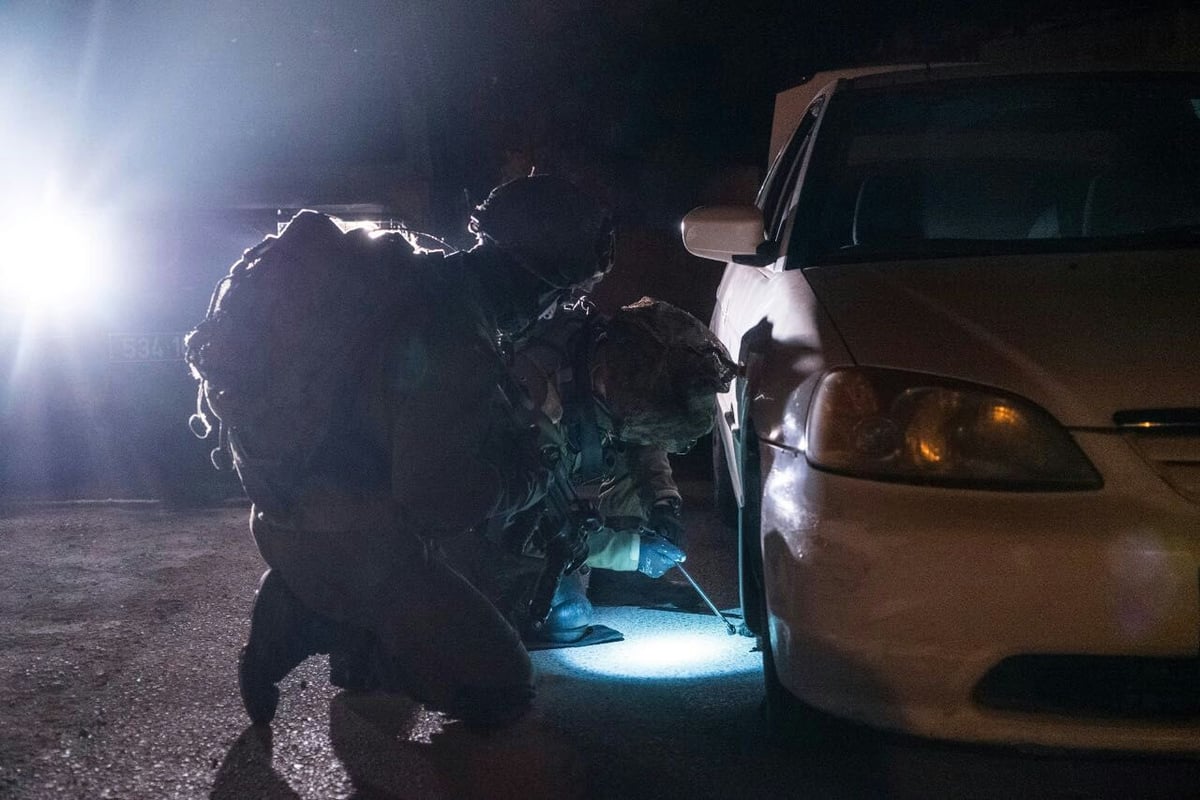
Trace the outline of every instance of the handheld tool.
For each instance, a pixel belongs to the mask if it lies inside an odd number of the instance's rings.
[[[679,562],[676,562],[675,566],[679,571],[683,575],[714,614],[726,625],[728,635],[737,635],[737,629],[720,611],[695,580]]]

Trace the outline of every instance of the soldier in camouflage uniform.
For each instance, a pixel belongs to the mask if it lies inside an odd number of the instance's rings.
[[[331,678],[340,686],[382,685],[477,725],[499,725],[523,715],[533,696],[531,665],[517,634],[488,600],[443,561],[436,544],[490,517],[504,518],[534,503],[544,489],[545,473],[539,450],[496,403],[505,364],[498,348],[502,337],[520,335],[566,294],[594,284],[612,266],[612,225],[603,209],[564,180],[539,175],[499,186],[478,210],[471,226],[480,243],[466,253],[407,253],[395,267],[413,273],[389,330],[361,360],[356,390],[345,403],[337,426],[290,494],[295,499],[284,512],[252,508],[251,531],[269,569],[260,582],[239,667],[241,697],[253,723],[269,723],[276,711],[279,681],[311,653],[331,652]],[[344,245],[372,258],[372,248],[397,246],[389,237],[347,237]]]
[[[561,425],[574,463],[573,477],[578,493],[595,498],[603,527],[589,536],[587,567],[660,577],[684,557],[679,516],[681,498],[672,476],[668,453],[685,451],[711,428],[714,393],[726,390],[735,368],[723,346],[698,319],[667,303],[645,298],[606,319],[580,312],[561,315],[539,327],[517,349],[511,371],[543,414]],[[528,552],[529,528],[537,522],[537,508],[510,521],[492,520],[486,535],[493,547],[460,544],[459,552],[475,560],[468,573],[510,618],[516,619],[541,562]],[[535,637],[558,643],[581,639],[593,614],[577,574],[563,579],[547,620]],[[601,457],[588,458],[588,435],[600,438]]]

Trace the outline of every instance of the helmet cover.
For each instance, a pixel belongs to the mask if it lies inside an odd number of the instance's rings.
[[[620,309],[608,322],[603,346],[606,371],[604,402],[616,420],[618,438],[630,443],[663,446],[670,452],[685,452],[695,440],[712,430],[715,393],[727,391],[737,370],[725,347],[699,319],[666,302],[646,297]]]

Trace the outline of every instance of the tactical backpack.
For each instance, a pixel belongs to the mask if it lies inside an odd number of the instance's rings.
[[[219,438],[211,457],[218,470],[232,466],[249,498],[260,508],[281,517],[288,513],[290,496],[321,443],[335,431],[337,412],[364,356],[397,313],[400,283],[413,256],[412,241],[396,234],[375,240],[362,230],[344,233],[329,216],[303,210],[278,234],[249,249],[216,286],[206,316],[185,338],[185,358],[198,384],[197,410],[188,424],[198,438],[208,438],[216,422]]]

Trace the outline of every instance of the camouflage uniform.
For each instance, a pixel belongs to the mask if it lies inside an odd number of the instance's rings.
[[[457,255],[428,269],[412,260],[397,268],[413,270],[412,296],[398,315],[402,322],[363,364],[358,405],[346,413],[352,435],[342,428],[321,452],[325,460],[311,470],[286,519],[273,519],[263,511],[252,511],[252,531],[262,556],[306,607],[326,618],[373,634],[387,663],[409,694],[434,706],[469,715],[479,694],[508,694],[518,704],[532,696],[531,665],[516,633],[478,591],[442,561],[430,541],[458,533],[485,517],[506,515],[533,502],[541,476],[535,468],[513,468],[522,463],[520,435],[493,405],[502,364],[493,346],[494,314],[471,272],[454,263]],[[441,262],[442,257],[432,254],[419,260]],[[473,646],[461,646],[465,635]]]
[[[523,714],[533,698],[532,666],[517,634],[484,596],[445,563],[438,543],[488,518],[505,519],[535,502],[545,490],[544,447],[514,421],[497,386],[509,384],[497,347],[502,335],[528,330],[542,311],[578,286],[594,284],[611,266],[613,235],[609,214],[564,180],[538,175],[499,186],[479,208],[470,228],[480,238],[477,248],[450,256],[418,252],[398,233],[374,238],[346,233],[331,252],[354,263],[379,263],[381,251],[393,257],[404,278],[388,297],[390,324],[367,346],[333,430],[299,466],[300,478],[287,488],[287,502],[252,508],[251,530],[269,569],[262,578],[252,612],[250,634],[239,660],[239,680],[243,702],[252,721],[265,724],[275,716],[279,681],[311,653],[330,652],[331,680],[342,687],[395,689],[474,724],[500,725]]]
[[[654,502],[666,499],[681,501],[665,448],[655,445],[624,445],[610,450],[612,460],[600,475],[580,475],[576,489],[581,495],[594,498],[605,528],[589,536],[588,566],[621,571],[636,570],[638,562],[638,533]],[[582,312],[561,314],[542,325],[518,347],[511,369],[514,376],[545,415],[555,422],[560,422],[564,414],[565,383],[585,378],[574,374],[573,353],[578,337],[587,336],[594,321]]]
[[[595,498],[603,528],[589,535],[587,567],[626,572],[640,570],[646,524],[656,503],[670,502],[676,510],[682,499],[673,478],[666,447],[656,443],[654,430],[664,431],[663,441],[677,447],[684,443],[680,439],[702,435],[711,423],[712,387],[704,382],[725,383],[732,367],[719,344],[714,345],[722,357],[708,362],[679,357],[678,349],[698,336],[707,345],[708,335],[700,322],[666,304],[645,300],[646,306],[629,306],[611,320],[597,322],[584,313],[563,314],[542,325],[518,346],[510,370],[534,403],[550,419],[561,423],[574,438],[576,491],[582,496]],[[622,392],[627,399],[619,409],[652,410],[654,418],[632,429],[633,441],[623,440],[619,421],[604,408],[592,424],[604,431],[606,459],[601,467],[589,471],[581,450],[580,433],[572,428],[572,397],[594,396],[596,375],[578,375],[581,369],[603,369],[603,363],[616,362],[635,366],[639,358],[615,357],[607,350],[624,346],[646,350],[640,357],[659,360],[645,371],[646,390],[663,392],[670,396],[659,404],[633,390]],[[525,591],[543,564],[527,544],[536,516],[530,513],[506,528],[503,520],[493,520],[486,530],[487,545],[480,545],[467,536],[458,542],[455,551],[479,586],[509,617],[520,618]],[[656,316],[651,327],[651,333],[679,334],[679,343],[635,342],[627,335],[630,317],[635,320],[668,307],[667,322],[672,324],[681,315],[692,327],[682,331]],[[579,347],[591,346],[593,336],[607,343],[592,348],[608,348],[596,361],[579,356]],[[698,412],[682,400],[696,394],[709,400]],[[623,384],[634,382],[628,368],[611,374]]]

